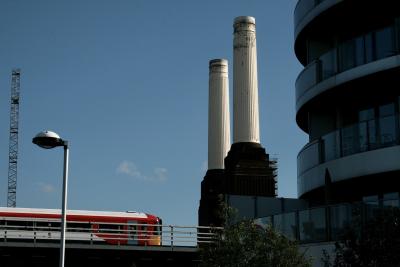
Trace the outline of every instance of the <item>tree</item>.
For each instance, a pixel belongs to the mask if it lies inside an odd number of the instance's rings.
[[[261,267],[265,266],[272,267],[306,267],[311,266],[310,259],[306,259],[305,255],[299,251],[297,243],[288,239],[281,234],[275,231],[272,227],[268,226],[264,229],[257,225],[252,220],[244,220],[231,225],[227,224],[224,228],[218,235],[217,241],[202,248],[201,253],[202,266],[206,267]]]
[[[342,267],[381,266],[389,267],[400,266],[400,210],[397,208],[385,208],[377,211],[373,218],[363,223],[361,217],[357,217],[352,223],[352,227],[347,230],[343,237],[343,241],[335,243],[335,257],[333,263],[330,263],[328,254],[324,256],[325,266]]]

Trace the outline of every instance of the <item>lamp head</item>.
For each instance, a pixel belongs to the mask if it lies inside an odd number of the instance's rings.
[[[32,140],[33,143],[41,147],[46,149],[50,149],[59,146],[63,146],[66,144],[65,143],[60,137],[57,133],[50,131],[45,131],[38,133]]]

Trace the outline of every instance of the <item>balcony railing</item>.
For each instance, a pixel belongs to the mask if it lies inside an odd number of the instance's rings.
[[[400,34],[400,30],[397,26],[392,25],[346,41],[339,44],[337,48],[334,48],[323,54],[318,58],[307,65],[299,75],[296,81],[296,99],[297,101],[311,88],[321,82],[333,76],[350,69],[359,66],[391,56],[399,54]],[[398,40],[396,43],[396,37]]]
[[[365,222],[374,217],[381,212],[399,208],[399,199],[397,193],[397,197],[389,199],[384,199],[375,203],[366,203],[344,204],[334,205],[312,208],[274,215],[257,219],[255,222],[259,225],[263,227],[270,225],[290,239],[297,240],[301,243],[311,243],[329,241],[336,241],[342,239],[345,232],[354,226],[355,221]]]
[[[298,175],[302,175],[306,171],[323,163],[336,159],[354,154],[373,150],[400,144],[400,140],[399,136],[400,132],[399,126],[399,114],[397,114],[360,122],[337,130],[325,135],[318,139],[306,145],[299,153],[297,158],[298,166]]]
[[[312,10],[318,5],[324,1],[326,0],[299,0],[295,8],[294,15],[294,25],[297,26],[304,17]]]

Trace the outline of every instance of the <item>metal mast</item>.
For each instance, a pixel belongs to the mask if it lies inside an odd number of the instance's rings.
[[[8,180],[8,186],[7,207],[15,207],[16,205],[17,172],[18,146],[18,125],[19,111],[20,89],[20,69],[12,69],[11,92],[11,97],[10,120],[10,124],[9,147],[9,157]]]

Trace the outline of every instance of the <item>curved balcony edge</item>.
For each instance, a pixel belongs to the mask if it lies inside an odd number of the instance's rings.
[[[387,172],[400,170],[400,145],[395,145],[397,146],[388,147],[355,154],[330,161],[318,165],[298,175],[297,181],[298,183],[298,196],[300,197],[306,193],[325,185],[325,172],[327,168],[330,173],[332,183],[359,177]]]
[[[362,65],[358,66],[337,74],[318,83],[317,80],[315,82],[311,82],[311,84],[316,84],[306,88],[296,85],[296,112],[298,113],[307,102],[319,95],[325,92],[338,86],[359,78],[363,77],[379,72],[395,68],[400,66],[400,55],[396,55],[381,59]],[[300,75],[309,75],[310,73],[306,71],[302,71],[299,76],[297,80],[301,79]]]
[[[295,7],[294,16],[294,36],[296,40],[301,31],[313,20],[323,12],[345,0],[299,0]],[[309,7],[305,7],[305,5],[309,5]]]

